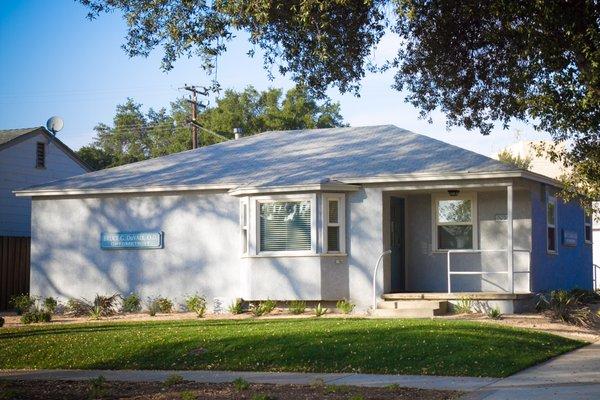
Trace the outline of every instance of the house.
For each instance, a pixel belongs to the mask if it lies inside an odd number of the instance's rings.
[[[542,154],[538,153],[537,149],[541,147],[554,145],[549,141],[518,141],[503,149],[513,155],[530,160],[530,166],[528,169],[533,172],[553,178],[558,180],[565,172],[564,167],[558,162],[553,162]],[[595,214],[591,222],[592,229],[593,263],[593,289],[597,290],[600,289],[600,215]],[[558,150],[564,150],[564,144],[560,144]],[[594,202],[595,209],[599,207],[600,203]],[[494,158],[498,157],[497,153]]]
[[[0,243],[0,275],[2,279],[0,286],[0,310],[7,308],[9,298],[14,294],[28,292],[28,283],[29,279],[28,266],[30,227],[31,201],[26,197],[14,197],[14,190],[88,172],[88,168],[71,150],[44,127],[22,129],[0,130]]]
[[[582,208],[576,203],[565,204],[556,197],[558,183],[551,178],[516,168],[479,154],[390,125],[267,132],[198,149],[74,177],[17,191],[17,196],[32,197],[32,292],[44,296],[92,298],[95,293],[139,292],[143,297],[161,295],[180,300],[185,294],[201,293],[218,307],[236,299],[330,301],[347,298],[356,304],[358,310],[367,310],[377,298],[383,314],[401,314],[406,302],[425,299],[437,302],[456,301],[468,294],[483,306],[499,306],[503,312],[519,311],[534,293],[559,288],[592,288],[592,250]]]

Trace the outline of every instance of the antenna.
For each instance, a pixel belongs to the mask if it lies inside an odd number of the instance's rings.
[[[49,118],[46,124],[46,128],[55,136],[64,126],[64,123],[61,117],[57,116],[52,116],[54,117]]]

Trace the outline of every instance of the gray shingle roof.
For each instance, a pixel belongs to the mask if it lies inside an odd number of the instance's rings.
[[[40,129],[40,127],[34,127],[32,128],[12,129],[4,130],[0,130],[0,145],[7,143],[19,137],[29,133],[36,130]]]
[[[268,132],[197,149],[131,164],[81,175],[35,187],[42,190],[145,188],[156,186],[208,185],[257,186],[280,186],[320,183],[329,179],[336,179],[343,182],[344,178],[371,177],[386,175],[425,173],[491,172],[514,171],[515,168],[482,155],[391,125],[352,127]]]

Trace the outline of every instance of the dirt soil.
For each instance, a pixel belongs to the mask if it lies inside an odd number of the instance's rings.
[[[59,400],[82,399],[145,399],[159,400],[174,399],[190,400],[194,399],[219,400],[250,400],[254,399],[267,400],[310,400],[314,399],[343,400],[355,399],[359,400],[435,400],[456,399],[463,393],[455,391],[444,391],[402,388],[396,387],[378,388],[346,386],[306,385],[284,385],[250,384],[246,389],[236,389],[233,384],[207,384],[184,382],[167,387],[164,383],[152,382],[131,383],[122,382],[66,381],[0,381],[0,400]]]

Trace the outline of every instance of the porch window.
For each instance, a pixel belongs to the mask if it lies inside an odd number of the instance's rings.
[[[552,196],[548,196],[546,206],[547,210],[547,251],[551,253],[557,253],[556,223],[556,198]]]
[[[345,213],[344,194],[335,194],[327,193],[323,195],[323,231],[323,253],[345,253],[344,219]]]
[[[240,203],[240,221],[241,233],[242,251],[243,255],[248,253],[248,239],[249,241],[248,234],[248,221],[249,219],[248,214],[249,208],[247,199],[243,199]]]
[[[592,217],[590,214],[586,213],[584,215],[584,238],[586,243],[592,243]]]
[[[278,201],[258,202],[259,220],[259,251],[264,252],[305,251],[310,251],[312,247],[312,206],[310,200],[301,200],[297,201]]]
[[[464,195],[460,197],[447,197],[437,198],[435,202],[435,241],[437,250],[466,249],[474,249],[475,241],[475,201],[474,197]]]

